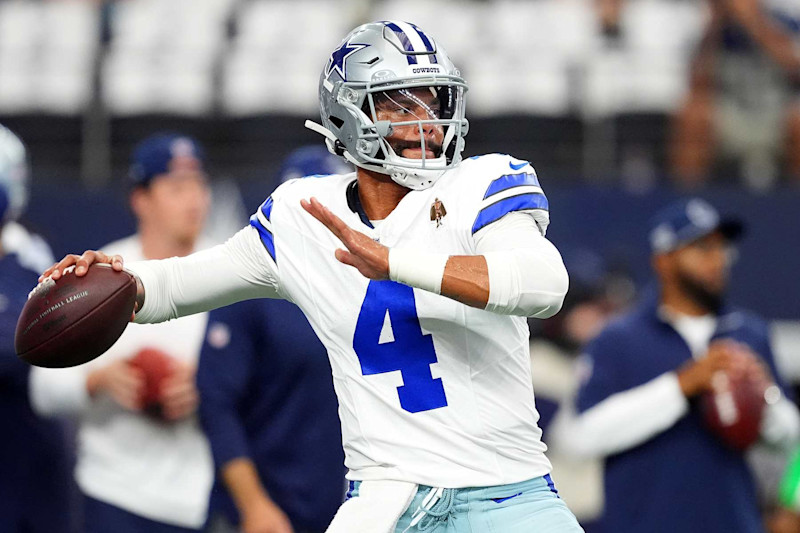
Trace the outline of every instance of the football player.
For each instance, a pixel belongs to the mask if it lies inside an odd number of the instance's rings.
[[[734,246],[744,228],[741,219],[724,217],[711,205],[699,198],[686,198],[667,205],[653,217],[649,236],[655,282],[635,307],[607,325],[585,348],[577,393],[547,431],[552,443],[566,454],[604,459],[604,510],[600,522],[602,531],[619,533],[699,531],[706,533],[755,533],[764,531],[755,485],[744,452],[709,428],[701,409],[703,395],[716,390],[717,382],[727,374],[763,386],[763,417],[748,428],[747,417],[738,415],[738,402],[733,402],[731,432],[752,433],[775,451],[793,447],[800,436],[800,414],[794,402],[780,391],[786,390],[774,361],[766,322],[756,314],[728,304],[725,297],[736,252]]]
[[[548,318],[560,309],[569,281],[558,250],[544,237],[549,222],[548,202],[530,163],[496,153],[461,161],[468,124],[464,116],[467,85],[439,43],[411,23],[386,21],[362,25],[351,32],[331,54],[320,80],[319,93],[322,124],[308,125],[325,136],[327,147],[358,167],[356,173],[290,181],[277,188],[252,217],[250,225],[219,247],[184,258],[129,264],[140,283],[136,323],[158,322],[255,297],[284,298],[297,303],[328,350],[339,407],[351,491],[328,531],[436,531],[569,532],[582,530],[555,490],[541,437],[530,378],[527,317]],[[94,252],[67,256],[42,274],[58,279],[71,264],[81,276],[92,262],[107,262],[121,270],[122,258]]]

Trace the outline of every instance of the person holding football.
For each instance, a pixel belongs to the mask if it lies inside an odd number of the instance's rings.
[[[195,413],[199,399],[195,383],[196,366],[207,322],[207,313],[148,327],[131,324],[104,356],[79,367],[58,370],[35,368],[30,378],[33,407],[42,415],[65,414],[77,416],[79,457],[74,474],[83,496],[85,533],[128,532],[181,533],[200,530],[206,521],[208,497],[214,475],[210,450]],[[196,139],[176,133],[157,133],[143,140],[134,150],[130,172],[130,207],[137,221],[137,234],[107,245],[104,250],[143,260],[185,256],[206,245],[199,239],[210,204],[210,191],[204,169],[204,153]]]
[[[582,381],[573,406],[563,407],[550,435],[562,450],[578,455],[605,458],[605,507],[602,520],[603,530],[625,533],[690,531],[755,533],[764,531],[755,486],[742,451],[731,446],[707,427],[697,401],[702,394],[711,391],[715,380],[726,375],[732,383],[748,378],[763,390],[765,406],[760,424],[753,433],[772,446],[790,447],[800,437],[800,416],[795,405],[780,392],[786,390],[775,367],[765,321],[750,312],[728,306],[723,300],[734,255],[732,245],[744,228],[738,219],[722,219],[715,208],[697,197],[671,204],[655,215],[649,237],[658,288],[649,292],[635,309],[608,325],[586,349],[580,371]]]
[[[568,287],[568,276],[557,248],[544,237],[549,223],[549,203],[531,163],[500,153],[461,159],[468,123],[465,117],[466,83],[439,43],[415,25],[399,21],[380,21],[354,28],[331,54],[320,78],[319,95],[322,124],[306,123],[324,136],[329,149],[358,167],[355,173],[289,181],[276,189],[251,218],[250,225],[218,247],[185,258],[127,263],[141,284],[136,323],[160,322],[254,297],[285,298],[299,306],[328,351],[338,401],[349,486],[348,497],[329,527],[328,532],[471,531],[514,533],[562,533],[583,531],[555,488],[539,427],[530,375],[527,317],[548,318],[559,311]],[[92,262],[104,262],[122,270],[122,257],[90,252],[68,256],[43,274],[57,280],[70,265],[82,276]]]

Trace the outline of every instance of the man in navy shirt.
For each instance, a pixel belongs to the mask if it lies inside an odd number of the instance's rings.
[[[0,433],[3,437],[0,441],[0,531],[36,533],[65,533],[71,530],[72,521],[70,507],[71,486],[70,459],[62,425],[57,421],[41,419],[32,412],[28,397],[28,381],[30,366],[17,358],[14,347],[14,339],[17,319],[27,299],[28,290],[36,285],[38,274],[21,266],[16,255],[6,253],[0,244]],[[0,231],[10,203],[4,180],[0,179]],[[0,173],[7,169],[4,148],[0,142]]]
[[[210,519],[212,533],[232,531],[238,524],[245,533],[323,532],[332,520],[344,497],[345,472],[337,405],[326,352],[300,310],[294,305],[282,300],[250,300],[212,311],[198,369],[201,420],[211,445],[217,471],[217,479],[211,496]],[[280,181],[311,175],[347,172],[350,168],[323,147],[299,147],[284,160],[279,176]]]
[[[326,352],[298,308],[286,301],[261,299],[242,302],[210,312],[206,339],[201,353],[197,378],[201,398],[200,409],[201,420],[211,445],[217,471],[217,479],[211,498],[212,524],[223,520],[232,525],[241,524],[243,532],[259,531],[280,533],[325,531],[343,499],[345,471],[336,401]]]
[[[742,453],[725,446],[706,426],[694,399],[711,387],[711,378],[719,370],[751,374],[759,379],[774,380],[782,388],[770,348],[766,322],[751,313],[724,305],[723,297],[733,256],[730,244],[743,231],[740,221],[720,219],[716,210],[701,199],[690,199],[669,206],[655,216],[649,237],[659,289],[646,296],[636,309],[610,324],[586,349],[581,386],[576,397],[575,413],[563,415],[552,432],[560,445],[580,455],[605,457],[605,488],[604,531],[619,533],[693,533],[758,533],[763,531],[754,484]],[[790,447],[800,434],[800,417],[794,404],[772,387],[760,432],[761,439],[773,445]]]

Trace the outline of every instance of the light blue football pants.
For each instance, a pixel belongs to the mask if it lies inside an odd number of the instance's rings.
[[[426,512],[419,511],[425,497],[434,489],[426,486],[420,486],[410,505],[398,522],[395,533],[583,533],[582,529],[573,514],[559,497],[549,475],[509,485],[476,488],[446,489],[439,500]],[[352,497],[357,497],[359,482],[355,482],[351,490]],[[415,525],[411,525],[413,516],[425,515]]]

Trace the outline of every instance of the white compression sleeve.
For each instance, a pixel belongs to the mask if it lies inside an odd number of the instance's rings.
[[[440,254],[428,252],[419,252],[415,250],[391,248],[389,252],[389,276],[391,280],[422,289],[440,295],[443,276],[449,256],[445,254]]]
[[[602,457],[629,449],[648,440],[669,428],[688,412],[689,404],[682,392],[675,373],[668,372],[640,386],[613,395],[580,414],[576,414],[571,404],[564,405],[550,428],[550,436],[556,446],[568,453],[584,457]]]
[[[153,261],[133,262],[125,267],[140,278],[145,289],[145,301],[142,309],[136,313],[135,323],[155,323],[228,305],[237,301],[262,297],[279,298],[277,267],[263,247],[255,229],[249,226],[241,230],[224,244],[184,257]]]
[[[533,218],[523,213],[511,213],[481,232],[476,241],[478,253],[484,255],[488,266],[490,293],[486,310],[502,314],[546,318],[555,315],[561,307],[568,288],[568,275],[557,248],[542,235]]]

